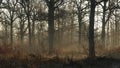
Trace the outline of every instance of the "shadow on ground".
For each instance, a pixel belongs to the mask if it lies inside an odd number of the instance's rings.
[[[120,68],[120,59],[115,59],[103,57],[98,57],[93,60],[87,59],[89,58],[75,61],[70,60],[70,59],[66,62],[65,63],[63,59],[62,62],[60,59],[56,58],[50,59],[46,61],[42,61],[39,59],[30,59],[32,60],[25,59],[23,60],[11,58],[12,59],[0,59],[0,68]]]

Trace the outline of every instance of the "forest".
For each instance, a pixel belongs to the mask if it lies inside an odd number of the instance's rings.
[[[120,68],[120,44],[119,39],[120,41],[119,33],[120,35],[120,11],[120,0],[0,0],[0,68]]]

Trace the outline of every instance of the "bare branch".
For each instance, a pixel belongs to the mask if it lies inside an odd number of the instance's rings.
[[[64,1],[65,0],[57,0],[53,3],[56,4],[54,8],[58,8]]]

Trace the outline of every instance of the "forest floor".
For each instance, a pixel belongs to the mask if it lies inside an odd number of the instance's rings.
[[[28,56],[22,55],[19,54],[21,53],[16,53],[15,55],[11,54],[0,54],[0,68],[120,68],[120,48],[118,47],[110,50],[108,50],[101,55],[98,56],[93,59],[92,60],[88,58],[80,59],[75,60],[70,57],[62,58],[61,58],[57,56],[53,56],[49,58],[43,57],[40,55],[37,56],[33,54],[29,54]],[[23,58],[26,57],[28,58]],[[101,50],[100,51],[101,53]]]
[[[0,59],[0,68],[120,68],[120,61],[119,59],[107,58],[103,57],[99,57],[97,58],[93,59],[95,60],[85,59],[74,61],[71,60],[67,62],[64,62],[56,58],[45,61],[41,61],[40,59],[32,59],[30,60],[26,59],[22,60],[13,58],[9,59],[2,59],[4,58]]]

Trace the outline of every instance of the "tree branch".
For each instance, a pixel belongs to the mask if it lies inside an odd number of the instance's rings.
[[[60,6],[63,2],[65,0],[55,0],[57,1],[53,3],[57,5],[55,6],[54,7],[54,8],[58,8],[58,6]]]

